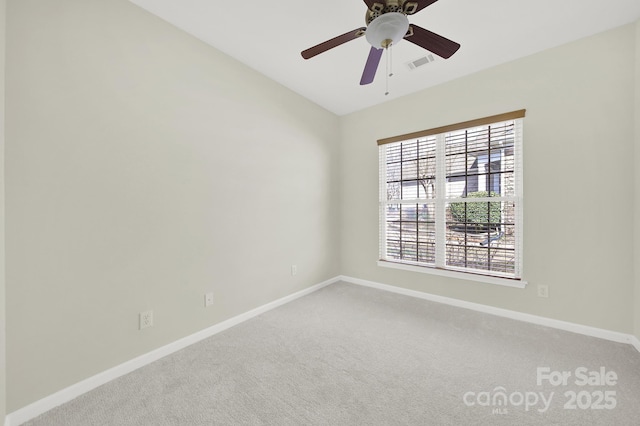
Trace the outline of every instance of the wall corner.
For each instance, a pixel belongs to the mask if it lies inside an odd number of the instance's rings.
[[[634,95],[634,107],[633,116],[635,121],[634,142],[634,191],[633,195],[634,199],[634,234],[633,257],[634,270],[633,274],[634,280],[634,295],[633,302],[634,324],[634,334],[636,338],[640,340],[640,165],[640,125],[640,120],[638,117],[640,113],[640,18],[635,25],[635,62]]]

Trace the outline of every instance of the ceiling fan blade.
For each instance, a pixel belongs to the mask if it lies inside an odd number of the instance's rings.
[[[450,57],[460,48],[460,44],[457,43],[437,34],[416,25],[411,24],[408,33],[405,37],[405,39],[445,59]]]
[[[414,14],[429,6],[439,0],[409,0],[404,4],[403,9],[404,7],[404,12],[408,15]]]
[[[308,59],[326,51],[333,48],[364,35],[366,28],[362,27],[346,33],[331,39],[305,50],[300,53],[304,59]]]
[[[369,55],[361,78],[360,85],[366,85],[372,83],[374,79],[384,49],[378,49],[371,47]]]

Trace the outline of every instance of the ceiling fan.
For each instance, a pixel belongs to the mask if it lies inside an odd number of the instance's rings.
[[[383,51],[393,45],[397,44],[403,38],[445,59],[449,58],[460,48],[460,44],[413,24],[409,24],[407,15],[412,15],[436,2],[438,0],[363,0],[368,7],[365,18],[367,26],[361,27],[326,41],[301,52],[303,59],[309,59],[333,48],[364,35],[371,46],[370,52],[361,78],[360,85],[365,85],[373,82]]]

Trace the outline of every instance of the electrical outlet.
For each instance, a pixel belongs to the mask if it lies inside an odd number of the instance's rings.
[[[297,265],[292,265],[291,268],[291,274],[292,276],[296,276],[297,274]]]
[[[139,315],[139,328],[140,330],[153,326],[153,313],[152,309],[147,311],[141,312]]]
[[[210,292],[205,294],[205,307],[208,307],[213,305],[214,301],[214,296],[213,292]]]
[[[537,287],[538,298],[539,297],[544,298],[548,298],[549,296],[549,290],[548,285],[539,284]]]

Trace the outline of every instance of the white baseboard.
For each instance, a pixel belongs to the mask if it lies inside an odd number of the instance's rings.
[[[612,341],[622,343],[631,344],[640,352],[640,342],[635,336],[619,332],[553,319],[490,306],[437,295],[417,291],[371,281],[345,276],[339,276],[340,280],[354,284],[378,289],[449,305],[481,312],[498,316],[531,323]]]
[[[180,339],[150,352],[137,357],[117,366],[79,382],[11,413],[5,417],[5,426],[18,426],[46,412],[104,384],[184,348],[273,309],[339,281],[340,277],[336,277],[261,306],[252,310],[236,316],[198,332]]]

